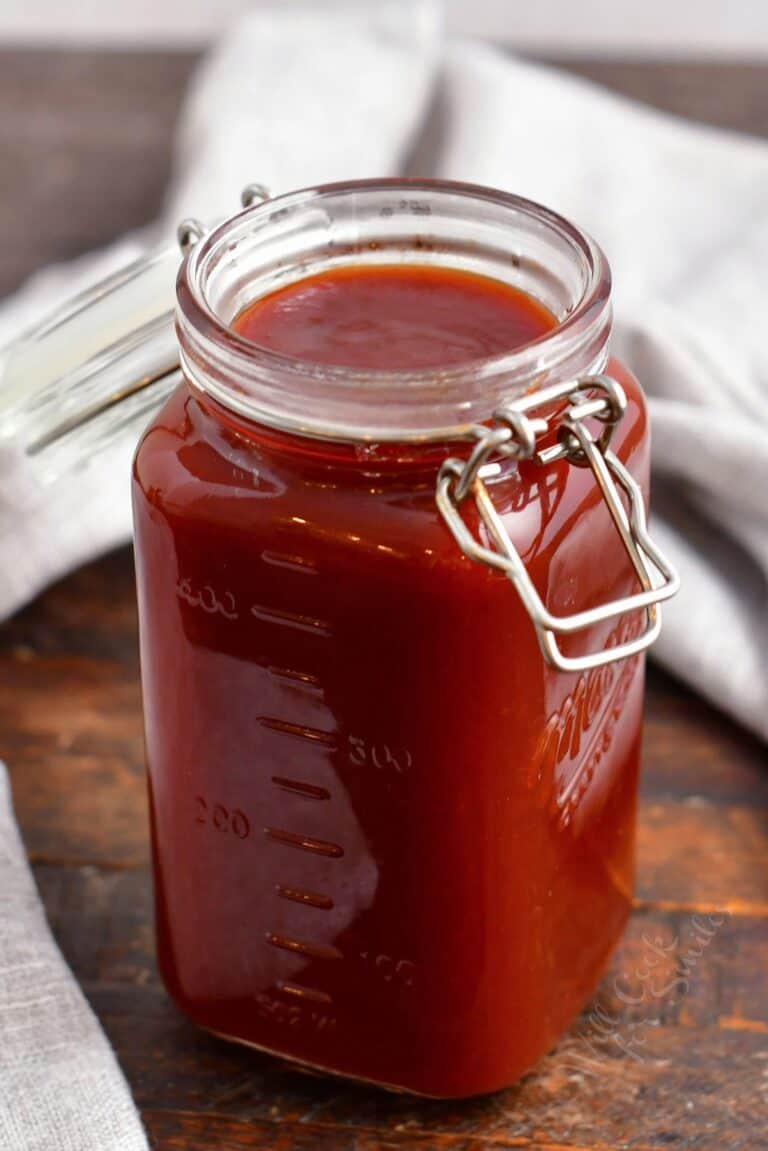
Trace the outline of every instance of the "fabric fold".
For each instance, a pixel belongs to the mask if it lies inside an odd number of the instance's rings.
[[[48,927],[14,819],[5,765],[0,762],[0,1011],[0,1151],[130,1151],[148,1151],[148,1145],[126,1083],[104,1033],[60,953]]]

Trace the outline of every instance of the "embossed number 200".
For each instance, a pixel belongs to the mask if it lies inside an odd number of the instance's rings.
[[[250,823],[245,813],[238,809],[230,809],[219,803],[210,804],[206,799],[199,795],[195,797],[196,809],[196,817],[195,821],[199,824],[208,825],[221,833],[231,833],[240,839],[246,839],[250,834]]]

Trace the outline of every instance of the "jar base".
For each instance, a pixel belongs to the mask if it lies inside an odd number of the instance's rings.
[[[473,1096],[446,1096],[430,1094],[378,1080],[369,1078],[295,1058],[285,1053],[239,1037],[228,1035],[208,1026],[196,1023],[199,1029],[225,1042],[248,1048],[271,1057],[290,1066],[291,1070],[314,1077],[345,1080],[350,1082],[383,1090],[388,1093],[435,1101],[451,1098],[469,1098]],[[480,1092],[476,1094],[494,1094],[493,1088],[487,1092]]]

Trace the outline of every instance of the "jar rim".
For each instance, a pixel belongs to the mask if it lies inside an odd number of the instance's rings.
[[[488,418],[501,399],[546,385],[556,377],[602,369],[611,325],[611,273],[604,253],[591,237],[555,211],[526,198],[481,185],[443,180],[383,178],[339,182],[299,189],[258,203],[217,225],[190,249],[178,272],[176,323],[183,369],[191,384],[244,417],[286,431],[321,439],[419,442],[466,437],[478,419]],[[416,197],[426,196],[437,202],[448,197],[460,204],[487,205],[550,231],[569,248],[582,277],[582,292],[549,332],[508,351],[455,364],[414,369],[366,369],[312,361],[264,347],[242,336],[218,313],[210,298],[205,277],[238,238],[281,220],[293,211],[320,206],[343,197],[366,198],[395,195],[418,212]],[[437,407],[459,409],[447,423],[442,409],[428,426],[385,426],[375,418],[376,399],[384,405],[429,406],[437,387],[441,394]],[[296,388],[306,394],[310,387],[315,399],[321,391],[333,412],[280,411],[279,392],[284,398]],[[339,420],[336,410],[352,398],[357,409],[370,407],[370,420]],[[487,403],[460,403],[462,384],[487,393]]]

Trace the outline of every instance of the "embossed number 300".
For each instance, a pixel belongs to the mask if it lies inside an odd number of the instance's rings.
[[[379,770],[390,769],[399,774],[404,774],[412,767],[412,756],[408,750],[395,751],[385,744],[370,743],[362,738],[355,736],[349,736],[350,762],[356,766],[370,766]]]

